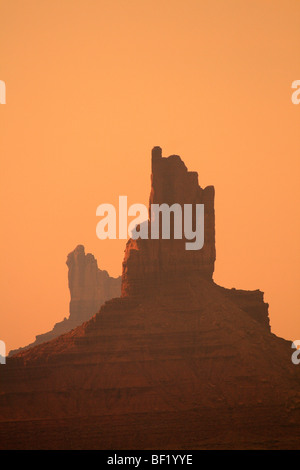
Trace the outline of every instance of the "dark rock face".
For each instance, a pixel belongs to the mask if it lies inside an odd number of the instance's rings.
[[[149,218],[151,222],[151,204],[161,204],[166,203],[170,206],[178,203],[184,212],[184,204],[204,204],[204,247],[198,251],[188,251],[185,247],[186,239],[179,240],[172,238],[168,240],[139,239],[135,240],[131,239],[127,242],[123,264],[122,283],[122,297],[130,296],[139,298],[148,296],[167,295],[175,296],[184,289],[191,279],[200,278],[212,281],[216,256],[215,237],[214,186],[209,186],[203,189],[198,185],[198,173],[188,171],[184,163],[179,156],[174,155],[167,158],[162,158],[162,150],[156,146],[152,151],[152,163],[151,190],[149,202]],[[258,290],[253,292],[233,289],[227,289],[215,286],[228,299],[269,330],[268,306],[263,300],[263,293]]]
[[[264,294],[259,290],[251,291],[239,290],[232,288],[233,289],[228,289],[218,286],[216,286],[219,292],[225,296],[228,300],[236,304],[239,308],[245,312],[252,318],[263,326],[269,331],[270,329],[270,323],[268,313],[268,309],[269,305],[263,301]]]
[[[174,155],[163,159],[160,147],[155,147],[152,152],[152,165],[151,188],[149,205],[166,203],[170,206],[174,204],[179,204],[184,212],[184,204],[204,204],[204,245],[202,249],[197,251],[189,251],[185,249],[186,238],[174,239],[174,235],[170,240],[161,239],[156,240],[152,239],[146,240],[139,239],[135,240],[130,239],[127,244],[123,265],[122,286],[122,295],[135,295],[159,293],[166,283],[172,282],[176,284],[184,277],[198,275],[207,279],[212,279],[216,257],[215,238],[214,188],[210,185],[203,190],[198,183],[198,174],[194,172],[189,172],[179,156]],[[151,221],[150,206],[149,213]],[[184,235],[184,228],[181,229]]]
[[[68,274],[68,279],[70,294],[69,317],[60,322],[56,323],[52,330],[43,334],[37,335],[35,342],[25,347],[10,352],[10,356],[37,345],[48,341],[75,328],[92,317],[99,309],[104,302],[112,298],[120,296],[121,290],[121,276],[117,278],[110,277],[107,271],[99,269],[97,261],[93,255],[89,253],[85,254],[85,250],[83,245],[79,245],[68,255],[66,263],[69,269]]]
[[[212,279],[215,256],[214,242],[213,194],[211,188],[207,193],[207,222],[204,252],[191,255],[175,240],[131,240],[127,243],[123,266],[122,297],[107,301],[94,317],[74,330],[51,341],[22,352],[7,360],[7,365],[0,368],[0,447],[4,448],[169,449],[300,449],[300,368],[291,363],[291,343],[275,336],[269,330],[268,305],[264,303],[262,292],[227,289],[216,285]],[[199,188],[195,174],[189,175],[178,156],[163,160],[156,147],[154,152],[151,200],[170,203],[174,201],[181,203],[203,201],[205,190]],[[188,181],[189,185],[186,200],[184,189]],[[169,190],[164,193],[164,183]]]
[[[69,269],[68,276],[69,288],[71,297],[69,311],[70,309],[70,320],[82,323],[87,320],[98,311],[101,305],[107,300],[120,295],[121,285],[121,277],[115,278],[110,277],[107,271],[98,269],[97,261],[93,255],[89,253],[85,254],[84,246],[79,245],[68,255],[66,263]]]

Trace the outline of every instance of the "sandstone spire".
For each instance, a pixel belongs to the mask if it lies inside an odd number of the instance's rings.
[[[119,297],[121,292],[121,277],[116,278],[110,277],[107,271],[99,269],[96,258],[90,253],[85,254],[85,249],[83,245],[78,245],[73,251],[68,254],[66,263],[68,267],[68,283],[70,292],[69,317],[55,324],[51,331],[37,335],[34,342],[24,347],[9,352],[9,357],[24,350],[51,340],[61,335],[70,331],[89,319],[98,312],[101,306],[108,300],[115,297]]]
[[[29,349],[9,358],[5,367],[0,367],[0,429],[2,448],[82,448],[163,449],[277,448],[298,449],[300,440],[300,396],[299,391],[300,369],[291,362],[291,342],[279,338],[270,332],[268,308],[260,291],[246,291],[219,287],[212,279],[215,258],[213,188],[202,189],[198,184],[197,175],[188,171],[178,155],[162,159],[160,148],[154,148],[150,202],[205,203],[205,243],[201,253],[185,251],[182,240],[130,240],[127,244],[123,267],[123,296],[107,301],[96,315],[75,329],[48,342]],[[97,290],[91,288],[98,275],[95,259],[85,254],[82,246],[77,248],[69,257],[72,317],[76,318],[79,308],[88,307],[84,300],[95,299]]]
[[[68,280],[71,299],[69,308],[70,314],[70,320],[83,322],[87,320],[98,311],[101,305],[107,300],[120,295],[120,278],[111,278],[106,270],[99,270],[96,258],[90,253],[85,254],[85,250],[83,245],[79,245],[68,255],[66,263],[69,269],[68,274]]]
[[[160,147],[154,147],[152,151],[152,163],[151,186],[149,205],[149,219],[151,219],[150,204],[180,204],[183,210],[185,204],[204,204],[204,245],[202,249],[197,251],[187,251],[185,247],[186,239],[156,240],[128,240],[123,265],[122,288],[122,295],[137,294],[142,291],[150,293],[154,289],[162,289],[165,283],[174,282],[174,279],[181,280],[196,274],[206,279],[212,280],[216,255],[215,242],[214,186],[209,186],[204,189],[199,185],[197,172],[188,171],[184,163],[179,156],[175,155],[164,158]]]

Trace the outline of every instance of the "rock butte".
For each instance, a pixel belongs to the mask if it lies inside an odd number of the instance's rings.
[[[150,203],[205,203],[205,245],[199,253],[184,250],[184,240],[128,240],[123,265],[121,297],[106,302],[94,317],[74,330],[51,341],[22,352],[8,359],[8,364],[0,368],[1,391],[0,398],[0,448],[158,449],[196,449],[299,448],[300,436],[300,369],[291,362],[291,343],[275,336],[270,330],[267,305],[263,300],[263,292],[228,289],[216,285],[212,279],[215,259],[214,187],[200,188],[196,172],[188,172],[179,156],[162,158],[161,149],[155,146],[152,156],[152,178]]]
[[[96,258],[90,253],[85,254],[85,250],[83,245],[79,245],[67,256],[68,276],[68,282],[70,293],[69,317],[60,322],[56,323],[52,330],[43,334],[37,335],[35,342],[25,347],[10,351],[10,356],[37,345],[48,341],[60,335],[68,332],[91,318],[99,309],[104,302],[121,294],[121,277],[113,278],[104,270],[99,269]]]

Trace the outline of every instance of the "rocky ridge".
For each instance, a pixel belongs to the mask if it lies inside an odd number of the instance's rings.
[[[128,240],[124,256],[121,297],[107,301],[94,317],[72,331],[51,341],[22,352],[9,359],[7,366],[0,368],[0,447],[4,448],[171,449],[298,449],[300,440],[300,371],[291,361],[291,343],[271,333],[267,305],[263,300],[263,292],[227,289],[214,284],[213,277],[215,256],[213,188],[203,189],[198,185],[197,175],[189,172],[178,156],[163,158],[159,148],[154,148],[152,158],[152,184],[150,201],[185,204],[203,201],[206,208],[205,245],[202,253],[187,254],[182,240]]]
[[[69,317],[55,324],[52,330],[43,334],[37,335],[34,342],[24,347],[10,351],[10,356],[53,339],[72,330],[91,318],[99,309],[104,302],[112,298],[120,296],[121,290],[121,277],[116,278],[110,277],[107,271],[99,269],[96,258],[90,253],[85,254],[85,250],[83,245],[78,245],[73,251],[69,253],[67,258],[68,274],[68,284],[70,292]]]

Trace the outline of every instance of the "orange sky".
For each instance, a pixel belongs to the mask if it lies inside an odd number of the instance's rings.
[[[300,339],[299,291],[299,204],[300,200],[299,177],[299,137],[300,107],[291,103],[292,81],[299,79],[300,5],[299,0],[114,0],[0,0],[0,79],[7,83],[7,104],[0,106],[1,189],[0,338],[6,342],[8,349],[22,346],[34,340],[35,335],[49,330],[68,313],[68,300],[66,256],[79,242],[97,257],[99,266],[114,275],[120,274],[125,241],[102,241],[96,238],[96,207],[102,203],[117,203],[119,195],[128,195],[128,203],[148,203],[150,184],[150,155],[152,146],[161,145],[164,156],[175,153],[181,156],[190,170],[198,171],[201,187],[213,184],[216,190],[216,231],[217,257],[215,280],[223,286],[263,290],[268,301],[272,331],[289,339]]]

